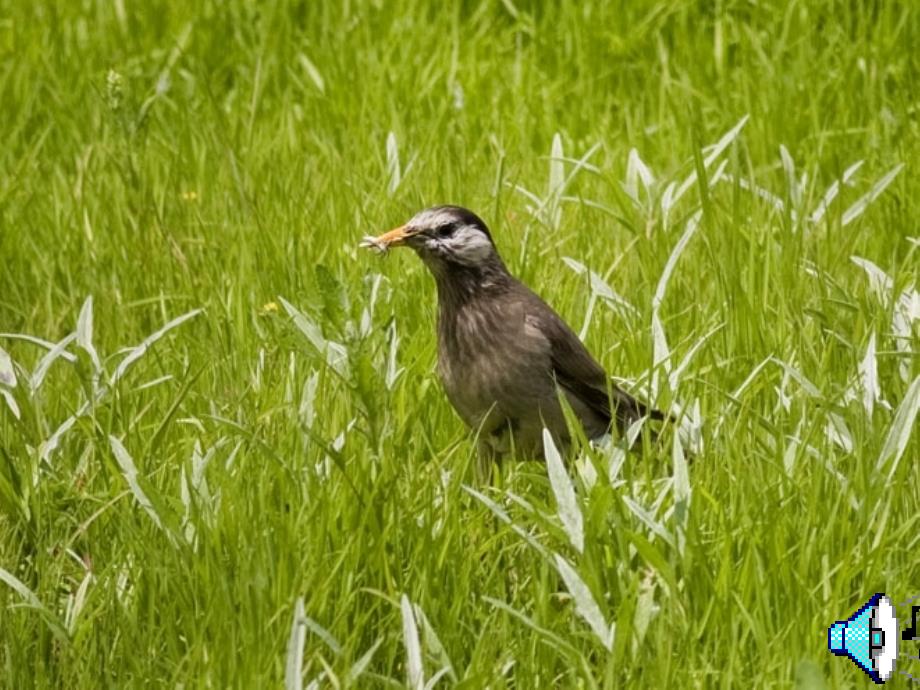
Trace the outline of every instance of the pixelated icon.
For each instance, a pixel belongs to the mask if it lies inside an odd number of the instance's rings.
[[[898,623],[892,601],[883,593],[876,593],[860,608],[846,620],[835,622],[828,630],[828,649],[836,655],[847,657],[852,661],[874,681],[879,684],[885,683],[893,674],[898,651]]]

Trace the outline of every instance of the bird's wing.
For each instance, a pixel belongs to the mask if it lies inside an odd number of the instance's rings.
[[[645,405],[609,381],[606,372],[590,353],[578,337],[554,311],[534,293],[530,293],[530,298],[526,300],[526,325],[538,332],[549,341],[553,374],[559,386],[577,398],[608,423],[614,418],[621,433],[640,417],[650,414],[652,418],[661,419],[661,413],[649,410]]]

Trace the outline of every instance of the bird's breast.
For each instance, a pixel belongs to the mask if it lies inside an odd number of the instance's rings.
[[[447,314],[442,311],[439,315],[438,342],[438,371],[448,398],[461,417],[469,426],[488,432],[512,418],[533,415],[541,400],[554,399],[555,393],[548,354],[543,343],[527,336],[523,316],[508,305],[494,302],[480,302]]]

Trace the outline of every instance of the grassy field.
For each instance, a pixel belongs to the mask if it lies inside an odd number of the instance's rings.
[[[0,16],[0,686],[9,688],[190,687],[638,687],[865,687],[868,679],[826,650],[826,628],[880,590],[899,603],[920,591],[919,293],[920,6],[910,2],[446,2],[82,2],[11,2]],[[464,204],[486,218],[507,264],[570,322],[609,371],[681,418],[690,462],[671,435],[638,453],[588,449],[562,473],[525,459],[503,465],[487,486],[474,481],[474,441],[446,402],[435,375],[434,282],[410,251],[379,259],[356,244],[436,203]],[[898,669],[920,675],[907,643]]]

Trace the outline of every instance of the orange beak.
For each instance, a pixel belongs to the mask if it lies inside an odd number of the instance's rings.
[[[373,248],[381,252],[385,252],[392,247],[404,245],[407,239],[415,234],[406,224],[393,229],[383,234],[376,237],[365,237],[359,246],[364,247]]]

